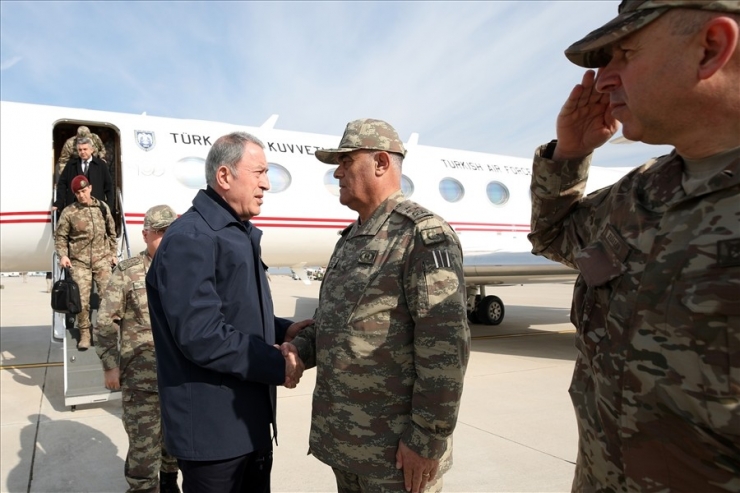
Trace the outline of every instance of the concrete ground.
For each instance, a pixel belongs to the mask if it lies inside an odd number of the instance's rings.
[[[569,492],[576,451],[576,424],[567,392],[575,356],[572,328],[568,320],[572,284],[546,284],[489,288],[487,294],[497,294],[506,304],[506,318],[499,327],[472,326],[473,344],[459,420],[454,437],[454,467],[444,478],[445,492]],[[120,420],[120,400],[78,406],[74,412],[65,406],[61,344],[50,342],[51,311],[44,277],[1,278],[0,297],[0,491],[12,493],[29,492],[124,492],[127,486],[122,473],[128,442]],[[315,371],[309,370],[296,390],[278,389],[279,445],[276,449],[272,479],[274,492],[336,492],[331,468],[306,455]],[[271,281],[277,315],[297,319],[310,317],[316,307],[320,283],[307,284],[274,274]]]

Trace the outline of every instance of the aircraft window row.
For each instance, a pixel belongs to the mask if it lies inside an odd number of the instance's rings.
[[[268,175],[271,185],[270,193],[278,193],[287,189],[293,181],[289,171],[284,167],[276,163],[269,163]],[[445,178],[439,182],[439,191],[444,200],[453,203],[462,200],[465,194],[464,186],[457,180],[453,178]],[[486,193],[489,200],[492,204],[498,206],[506,204],[510,198],[510,191],[502,182],[494,181],[488,183],[486,187]],[[327,191],[334,196],[339,196],[339,189],[338,180],[333,176],[335,167],[324,172],[323,183]],[[414,184],[406,175],[402,175],[402,191],[407,198],[411,197],[415,190]]]

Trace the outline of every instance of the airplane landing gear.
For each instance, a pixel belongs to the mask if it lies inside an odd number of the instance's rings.
[[[467,314],[469,322],[474,324],[499,325],[503,320],[505,312],[504,303],[499,297],[491,295],[486,296],[484,290],[483,293],[473,295],[469,293],[468,299]]]
[[[478,305],[476,311],[476,316],[481,323],[488,325],[499,325],[503,320],[505,311],[504,304],[500,298],[496,296],[490,295],[485,297],[484,297]]]

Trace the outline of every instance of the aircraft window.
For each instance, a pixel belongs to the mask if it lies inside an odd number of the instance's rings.
[[[414,187],[413,183],[406,175],[402,175],[402,181],[401,185],[402,187],[402,191],[405,197],[408,198],[412,196],[414,192]]]
[[[493,182],[489,183],[486,188],[486,192],[489,200],[495,205],[502,205],[509,201],[510,196],[508,188],[503,184],[499,182]]]
[[[191,156],[180,159],[174,165],[173,172],[177,180],[187,187],[193,189],[198,189],[205,188],[206,184],[205,175],[205,160],[199,157]]]
[[[462,184],[455,179],[451,178],[446,178],[441,180],[439,184],[439,189],[440,193],[445,200],[449,202],[456,202],[462,199],[464,195],[464,188]]]
[[[270,184],[270,188],[269,193],[279,193],[287,189],[290,185],[292,181],[291,175],[286,168],[279,164],[270,162],[268,165],[268,169],[267,173]]]
[[[325,173],[323,180],[324,184],[326,188],[331,194],[335,196],[339,196],[339,190],[338,179],[334,178],[333,174],[336,168],[337,167],[333,167]]]

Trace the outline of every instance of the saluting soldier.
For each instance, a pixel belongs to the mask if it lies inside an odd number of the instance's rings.
[[[91,340],[90,301],[93,279],[100,292],[106,286],[111,274],[111,268],[117,264],[117,248],[115,226],[111,212],[107,204],[92,196],[93,187],[85,175],[78,175],[71,182],[71,188],[76,200],[63,210],[55,234],[55,249],[60,259],[60,266],[71,268],[72,277],[79,287],[81,302],[81,312],[76,316],[80,334],[77,348],[84,350],[89,349]]]
[[[282,345],[284,354],[297,351],[307,368],[317,366],[310,438],[310,453],[333,468],[339,492],[406,491],[441,491],[443,474],[451,467],[452,434],[456,424],[470,348],[470,334],[467,322],[461,246],[455,233],[443,219],[423,207],[406,199],[401,190],[402,162],[406,152],[395,130],[385,121],[366,119],[349,122],[338,149],[318,150],[315,155],[321,162],[338,165],[333,175],[340,181],[340,203],[359,213],[359,219],[344,230],[324,274],[315,324],[302,330],[291,344]]]
[[[96,329],[96,351],[102,362],[106,389],[122,391],[123,424],[129,439],[129,447],[124,471],[130,492],[148,492],[179,493],[177,482],[178,460],[166,452],[163,442],[157,381],[155,348],[152,335],[145,281],[146,274],[166,229],[178,216],[167,204],[151,207],[146,213],[142,233],[147,249],[136,256],[122,261],[114,271],[104,293]]]

